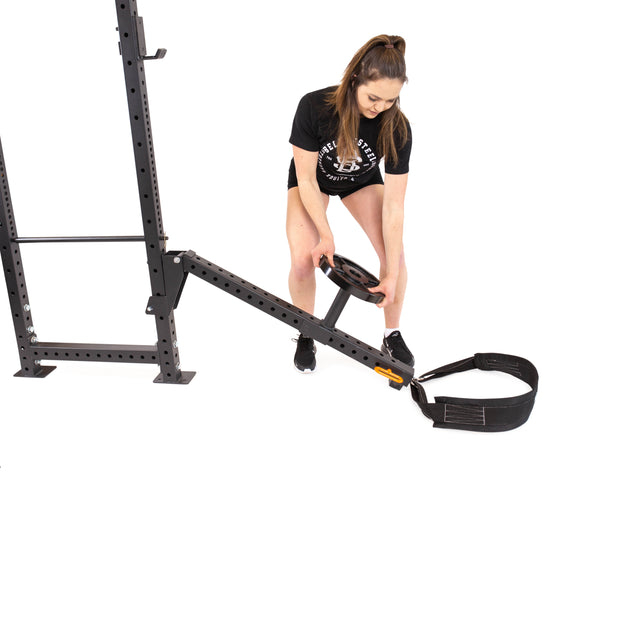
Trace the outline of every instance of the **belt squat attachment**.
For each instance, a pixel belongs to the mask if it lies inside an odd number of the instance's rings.
[[[497,353],[478,353],[473,357],[458,361],[426,373],[412,380],[411,387],[412,398],[420,407],[424,415],[434,421],[433,427],[485,432],[497,432],[510,430],[518,427],[526,422],[533,408],[538,386],[538,373],[534,365],[523,357]],[[441,396],[434,398],[435,402],[429,403],[424,389],[420,383],[436,378],[477,368],[488,371],[500,371],[521,379],[531,387],[531,391],[515,397],[488,399],[473,399]]]

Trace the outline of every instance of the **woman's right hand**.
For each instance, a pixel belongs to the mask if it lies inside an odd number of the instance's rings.
[[[333,268],[334,266],[333,256],[335,252],[335,247],[332,235],[325,238],[321,237],[319,243],[314,248],[311,253],[311,255],[313,262],[315,268],[319,267],[320,259],[324,254]]]

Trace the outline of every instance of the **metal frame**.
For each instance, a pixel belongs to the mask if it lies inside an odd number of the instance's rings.
[[[350,295],[341,288],[324,321],[303,311],[197,255],[192,251],[167,251],[162,218],[145,75],[144,61],[164,58],[166,49],[158,49],[154,56],[147,56],[143,20],[137,13],[136,0],[116,0],[120,51],[122,57],[142,219],[143,236],[79,236],[28,238],[18,237],[2,147],[0,142],[0,179],[2,194],[0,202],[0,248],[22,369],[15,375],[22,377],[44,377],[54,370],[55,366],[42,366],[42,360],[92,361],[97,362],[126,362],[159,365],[160,373],[153,382],[187,385],[196,373],[181,371],[174,315],[188,274],[198,277],[322,343],[332,347],[388,378],[396,389],[408,385],[413,377],[414,369],[392,358],[334,327]],[[34,329],[19,245],[23,243],[67,242],[129,242],[142,240],[145,244],[152,293],[146,307],[146,313],[155,317],[158,342],[155,346],[39,342]]]
[[[17,234],[10,192],[1,141],[0,142],[0,183],[1,187],[0,210],[0,250],[16,337],[21,363],[21,370],[15,376],[34,377],[46,377],[55,367],[43,367],[40,362],[30,350],[37,341],[22,263],[20,248],[16,240]]]

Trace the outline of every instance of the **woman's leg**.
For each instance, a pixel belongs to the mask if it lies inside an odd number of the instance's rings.
[[[360,225],[371,242],[380,260],[380,278],[385,277],[386,267],[386,260],[382,224],[382,209],[384,185],[369,185],[344,198],[342,202]],[[394,302],[384,308],[386,328],[400,328],[400,320],[407,283],[407,271],[403,252],[399,269],[399,274]]]
[[[298,186],[288,190],[286,230],[291,254],[291,267],[289,277],[289,288],[292,302],[297,307],[311,314],[314,312],[316,284],[315,277],[315,270],[311,256],[311,250],[319,243],[319,235],[300,198]],[[329,202],[329,196],[323,194],[326,210]]]

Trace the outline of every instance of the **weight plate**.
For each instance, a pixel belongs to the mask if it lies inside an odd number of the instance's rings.
[[[335,267],[332,267],[326,256],[322,256],[319,266],[328,278],[344,290],[358,298],[368,302],[378,303],[384,299],[384,295],[380,293],[372,293],[367,289],[375,287],[380,283],[379,279],[364,269],[354,262],[340,255],[334,254],[333,259]]]

